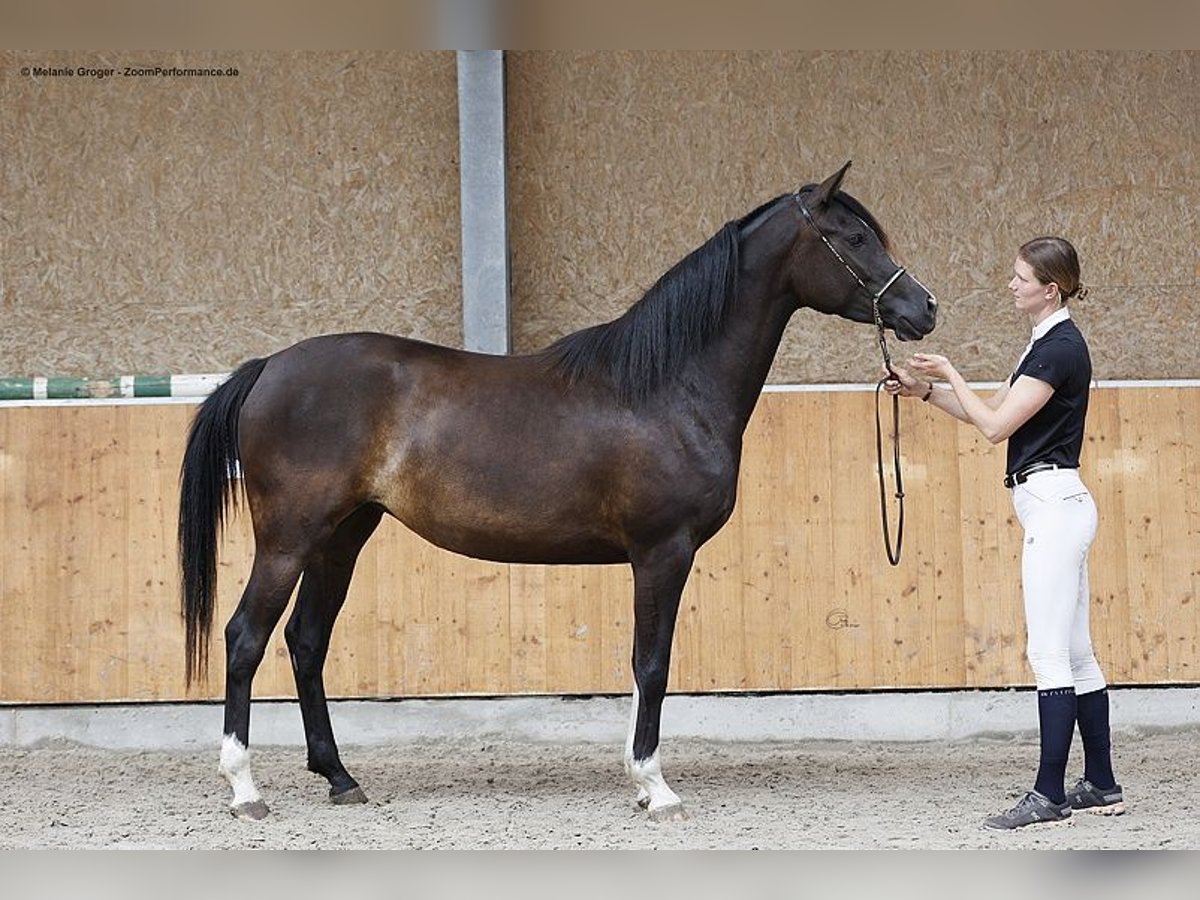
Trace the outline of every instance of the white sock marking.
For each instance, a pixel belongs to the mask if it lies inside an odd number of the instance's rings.
[[[235,807],[261,799],[252,777],[249,751],[233,734],[228,734],[223,737],[218,771],[228,782],[234,791],[231,806]]]
[[[670,789],[662,775],[659,753],[657,748],[650,758],[639,763],[635,761],[631,763],[631,774],[639,789],[639,798],[644,790],[649,798],[648,811],[653,812],[663,808],[681,804],[680,798]]]
[[[635,683],[633,690],[631,711],[625,747],[625,757],[626,769],[632,774],[631,768],[633,757],[633,745],[636,726],[639,703],[639,691]]]
[[[640,804],[649,799],[647,810],[652,812],[665,807],[681,804],[680,798],[670,789],[662,775],[658,748],[647,760],[638,762],[633,759],[634,734],[636,729],[640,694],[635,682],[633,691],[631,715],[625,750],[625,768],[638,790],[637,799]]]

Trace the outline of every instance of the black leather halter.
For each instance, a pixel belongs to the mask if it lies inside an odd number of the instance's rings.
[[[898,519],[894,552],[888,515],[883,467],[883,445],[879,395],[882,386],[890,379],[898,379],[892,365],[880,309],[880,301],[883,296],[907,270],[897,264],[896,270],[877,292],[872,292],[863,279],[836,248],[820,228],[796,192],[795,196],[805,219],[826,246],[865,292],[871,295],[872,312],[884,365],[888,375],[877,383],[875,390],[875,412],[877,463],[881,517],[886,554],[891,565],[896,566],[900,562],[904,525],[904,494],[902,481],[899,426],[899,396],[893,394],[893,458],[896,484],[895,497],[898,502]]]

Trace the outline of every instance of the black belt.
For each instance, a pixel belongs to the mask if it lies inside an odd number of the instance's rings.
[[[1049,463],[1035,463],[1013,474],[1006,474],[1003,482],[1005,487],[1010,489],[1017,485],[1024,484],[1030,476],[1038,472],[1044,471],[1064,469],[1069,469],[1074,467],[1063,466]]]

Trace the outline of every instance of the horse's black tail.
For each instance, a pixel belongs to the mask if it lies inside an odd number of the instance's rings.
[[[182,579],[182,612],[186,625],[186,682],[189,687],[195,678],[206,676],[215,598],[218,542],[227,516],[237,501],[238,423],[240,410],[266,364],[267,359],[254,359],[243,364],[203,402],[192,422],[181,467],[178,542]]]

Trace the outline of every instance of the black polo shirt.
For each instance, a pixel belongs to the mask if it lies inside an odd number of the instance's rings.
[[[1036,463],[1052,463],[1064,467],[1075,468],[1079,467],[1092,371],[1089,352],[1084,338],[1072,320],[1068,318],[1054,326],[1034,343],[1011,377],[1010,385],[1024,374],[1052,385],[1054,392],[1047,403],[1015,432],[1007,442],[1006,474],[1015,474]]]

